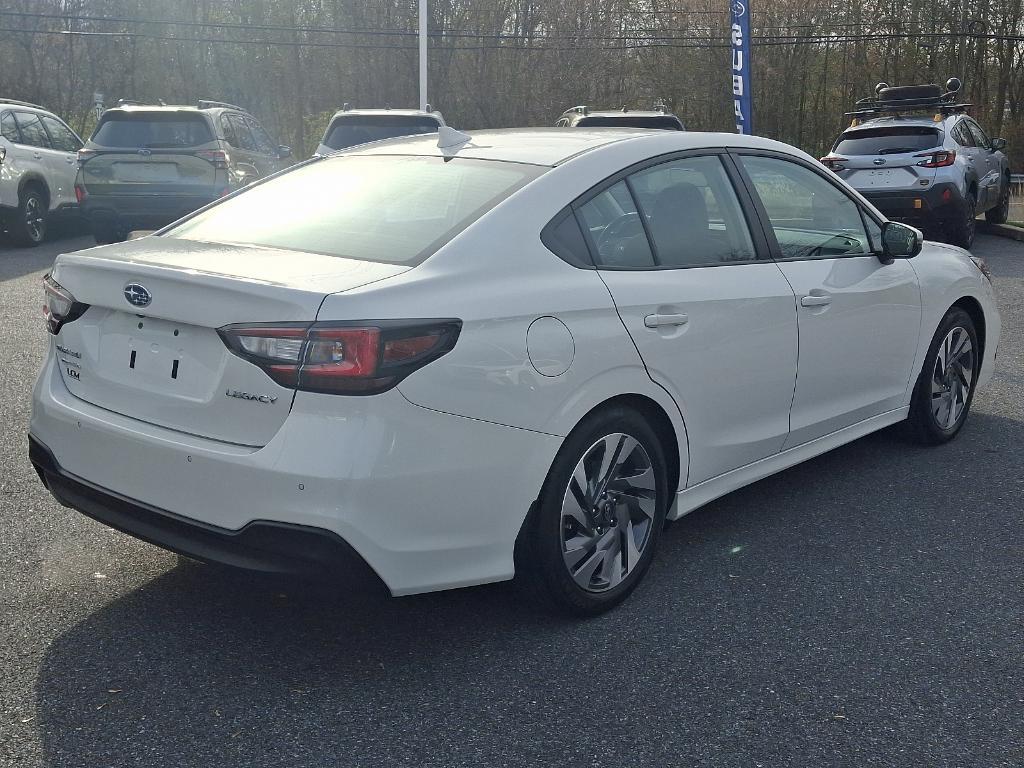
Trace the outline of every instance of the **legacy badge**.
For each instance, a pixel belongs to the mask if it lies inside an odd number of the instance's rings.
[[[227,389],[225,394],[230,397],[236,398],[268,404],[273,404],[278,399],[277,397],[263,394],[254,394],[232,389]]]

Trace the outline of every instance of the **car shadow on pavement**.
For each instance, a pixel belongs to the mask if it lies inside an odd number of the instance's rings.
[[[1001,721],[992,702],[1019,699],[1019,591],[1020,463],[1024,423],[975,412],[959,440],[934,450],[909,446],[883,431],[716,501],[669,527],[647,581],[628,603],[604,617],[581,622],[551,616],[534,608],[507,584],[395,600],[337,585],[258,576],[185,561],[86,618],[54,641],[44,656],[37,685],[38,726],[48,766],[394,765],[673,764],[686,753],[689,765],[753,765],[741,753],[761,757],[765,764],[838,764],[832,758],[870,742],[877,764],[897,764],[909,744],[921,758],[960,755],[969,748],[979,764],[1020,740],[1013,716]],[[972,717],[984,720],[987,756],[970,736]]]

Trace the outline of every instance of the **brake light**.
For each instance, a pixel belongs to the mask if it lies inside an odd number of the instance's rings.
[[[87,196],[87,191],[83,185],[76,183],[74,186],[74,192],[78,203],[81,204]]]
[[[56,335],[64,324],[76,320],[88,309],[88,305],[77,302],[73,296],[53,279],[49,273],[43,279],[43,283],[45,300],[43,310],[47,328],[51,334]]]
[[[217,168],[226,168],[229,161],[229,157],[226,151],[222,150],[200,150],[196,152],[196,156],[211,162]]]
[[[0,147],[0,165],[2,165],[6,155],[6,148],[1,146]]]
[[[845,169],[843,163],[848,162],[848,159],[837,155],[828,155],[821,158],[820,161],[825,167],[834,172],[837,172]]]
[[[955,151],[947,150],[941,150],[914,155],[915,158],[927,158],[916,163],[918,166],[926,168],[937,168],[950,166],[954,164],[956,156]]]
[[[454,347],[461,330],[461,320],[441,320],[382,321],[353,324],[335,323],[299,323],[232,325],[217,330],[229,349],[238,356],[258,366],[279,385],[297,390],[333,394],[365,395],[376,394],[390,389],[411,373],[444,355]]]

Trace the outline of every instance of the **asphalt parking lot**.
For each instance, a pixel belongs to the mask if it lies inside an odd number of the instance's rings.
[[[1022,766],[1024,757],[1024,243],[981,236],[974,252],[987,258],[996,278],[1005,323],[996,378],[975,400],[973,414],[957,442],[933,450],[906,445],[888,433],[874,435],[719,500],[670,527],[646,583],[626,605],[604,617],[581,623],[538,613],[505,584],[398,600],[329,585],[253,576],[187,561],[114,532],[54,503],[25,458],[31,386],[45,345],[39,280],[57,253],[90,244],[72,237],[28,251],[0,247],[0,766],[38,766],[570,766]]]

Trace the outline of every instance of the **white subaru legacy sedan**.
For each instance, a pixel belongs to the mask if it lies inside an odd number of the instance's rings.
[[[867,201],[807,154],[774,141],[737,135],[608,129],[442,132],[440,136],[387,140],[307,163],[229,197],[149,237],[60,256],[44,282],[50,348],[36,386],[29,436],[31,461],[56,500],[121,531],[188,556],[274,572],[372,571],[395,596],[522,577],[564,611],[593,615],[625,599],[647,571],[665,522],[746,484],[892,424],[927,445],[948,442],[964,427],[976,388],[992,375],[1001,322],[984,265],[959,248],[923,242],[919,231],[883,218]]]

